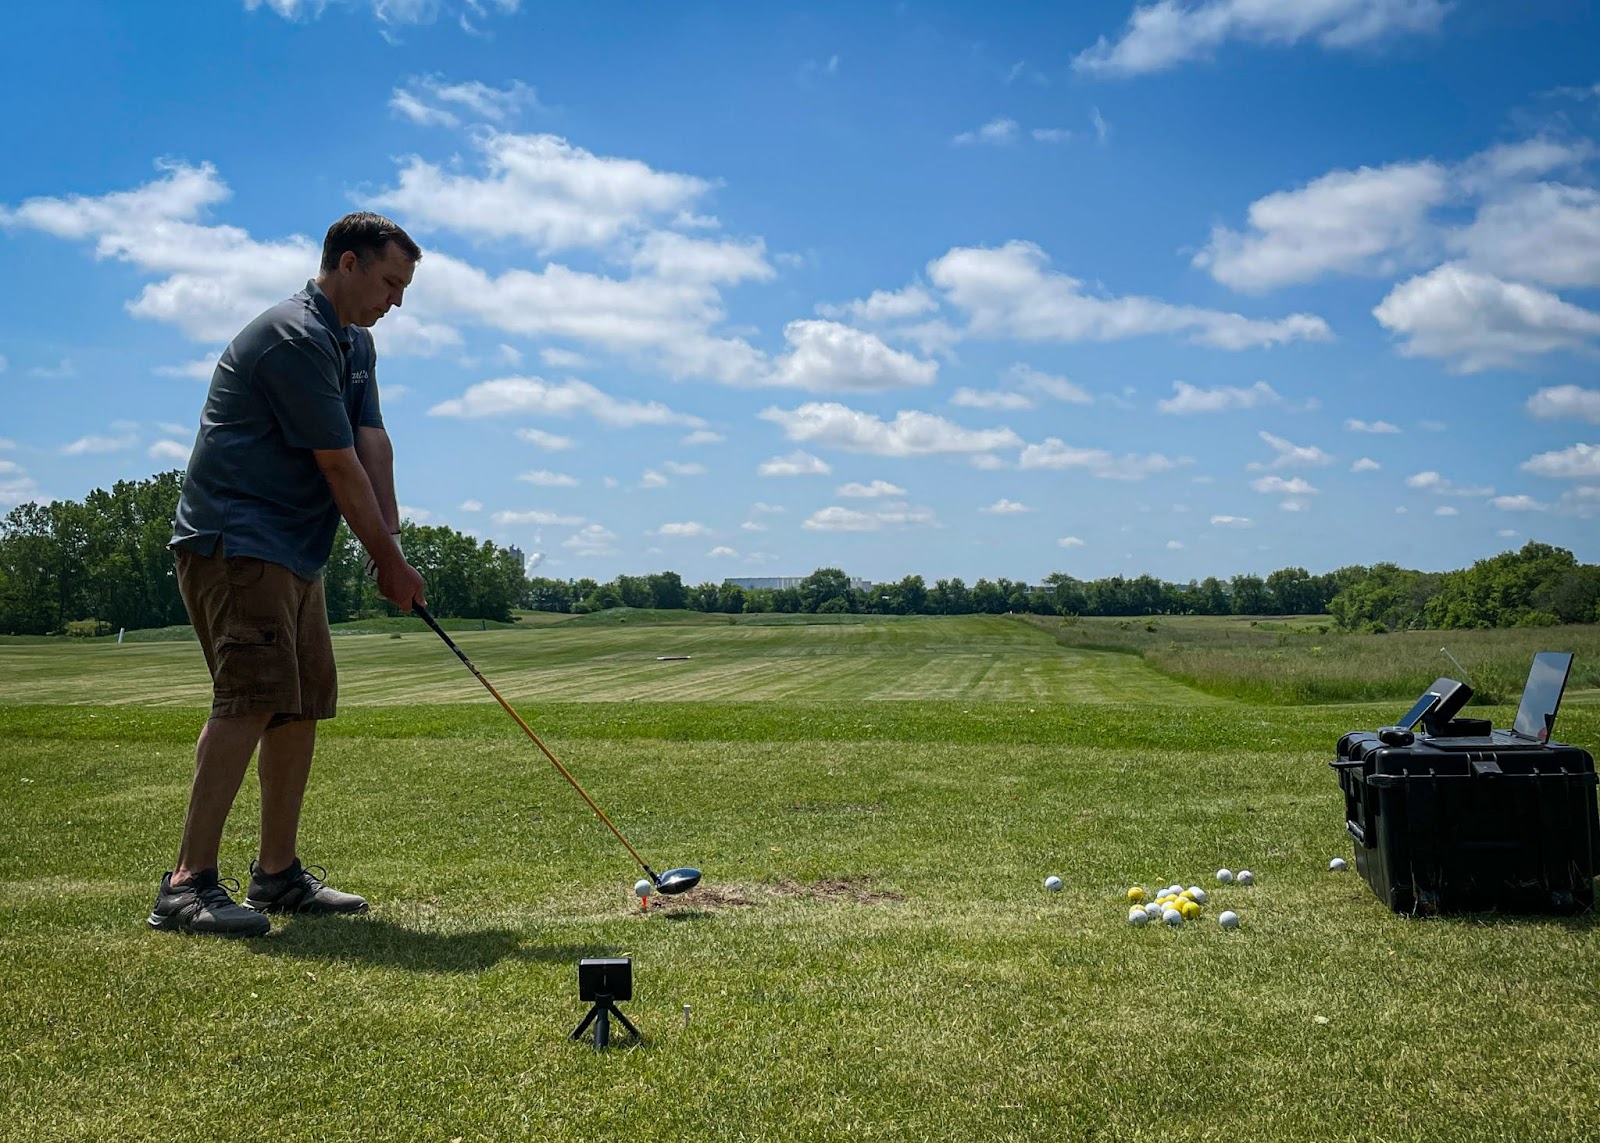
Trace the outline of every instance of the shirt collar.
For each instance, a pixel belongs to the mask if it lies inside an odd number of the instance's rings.
[[[308,280],[306,290],[324,323],[344,348],[348,349],[353,341],[348,327],[340,324],[335,310],[331,302],[313,279]]]

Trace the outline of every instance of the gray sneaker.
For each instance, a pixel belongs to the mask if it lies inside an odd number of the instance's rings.
[[[289,868],[277,874],[265,874],[256,862],[252,862],[249,886],[244,903],[250,909],[265,913],[334,914],[357,914],[368,912],[368,903],[362,897],[333,889],[325,884],[326,870],[319,866],[304,867],[297,857]]]
[[[225,883],[214,868],[198,872],[190,882],[177,887],[171,885],[172,872],[164,873],[155,905],[146,921],[151,930],[212,934],[228,937],[255,937],[265,935],[272,926],[267,918],[236,903],[230,893],[239,891],[238,883],[229,878]]]

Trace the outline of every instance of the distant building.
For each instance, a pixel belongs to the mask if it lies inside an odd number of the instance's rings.
[[[767,577],[729,578],[724,580],[724,586],[737,586],[747,590],[761,589],[768,590],[798,589],[807,577],[800,577]],[[859,591],[869,590],[874,584],[869,580],[852,578],[848,581],[851,589]]]
[[[506,546],[505,550],[514,557],[519,568],[526,568],[526,557],[523,551],[515,545]]]

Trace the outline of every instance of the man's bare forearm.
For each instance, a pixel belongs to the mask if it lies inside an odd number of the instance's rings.
[[[404,559],[393,533],[398,530],[398,523],[391,527],[381,508],[377,494],[364,466],[353,449],[319,456],[319,464],[338,508],[362,545],[380,564]]]
[[[355,447],[357,456],[370,484],[381,516],[389,533],[398,533],[400,524],[394,480],[392,443],[385,430],[366,427],[357,430]]]

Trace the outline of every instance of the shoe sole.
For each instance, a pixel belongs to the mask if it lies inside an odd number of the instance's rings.
[[[178,918],[168,915],[162,915],[152,912],[147,919],[147,927],[153,931],[173,932],[188,935],[216,936],[228,939],[254,938],[268,935],[271,930],[270,923],[264,928],[245,930],[197,929],[186,925]]]
[[[345,915],[356,915],[368,913],[369,907],[365,902],[358,907],[349,909],[333,909],[319,906],[294,908],[289,908],[273,903],[246,897],[243,903],[246,907],[263,914],[294,916]]]

